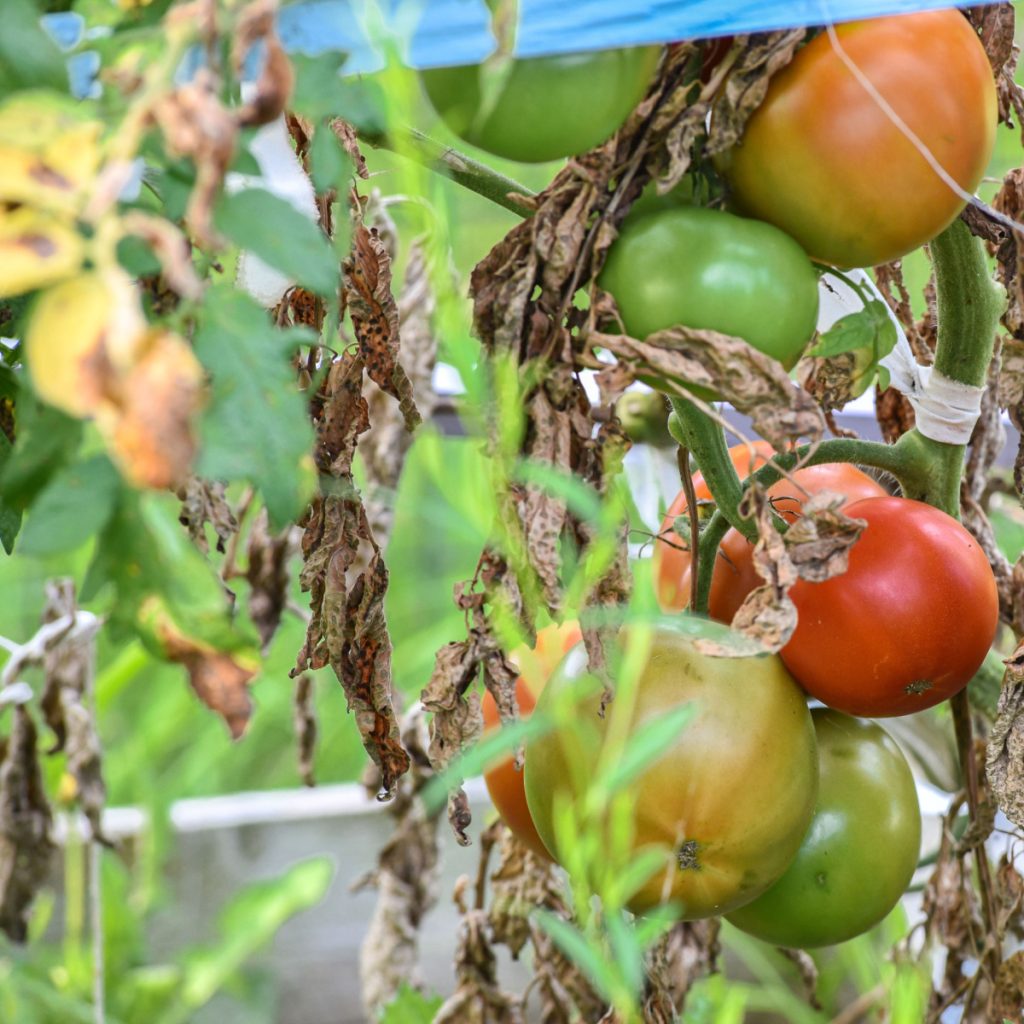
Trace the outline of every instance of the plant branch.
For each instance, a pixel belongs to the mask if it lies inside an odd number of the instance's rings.
[[[699,512],[695,490],[689,464],[689,451],[684,447],[678,447],[677,452],[677,460],[681,482],[686,496],[689,519],[690,579],[691,588],[690,599],[690,608],[696,610],[699,593],[700,543],[700,533]]]
[[[405,158],[415,160],[430,170],[455,182],[506,209],[522,216],[530,216],[534,212],[532,206],[516,197],[532,197],[534,193],[531,189],[457,150],[436,141],[416,129],[404,129],[397,133],[386,134],[361,132],[358,137],[373,148],[385,149]]]
[[[707,614],[714,571],[719,555],[718,550],[722,540],[730,527],[730,523],[721,511],[716,511],[701,534],[699,541],[699,561],[694,561],[697,578],[696,596],[691,605],[693,611],[697,614]]]

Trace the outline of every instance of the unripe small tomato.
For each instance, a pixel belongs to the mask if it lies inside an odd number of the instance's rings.
[[[581,153],[602,143],[618,129],[644,95],[662,52],[658,45],[514,59],[489,107],[484,110],[485,92],[480,78],[488,70],[481,64],[427,69],[420,76],[432,105],[451,130],[462,139],[497,156],[521,162],[546,162]]]
[[[521,672],[516,681],[516,699],[520,716],[525,719],[533,712],[538,698],[551,675],[567,652],[581,640],[581,630],[577,622],[567,622],[560,625],[551,625],[538,631],[536,646],[532,649],[522,649],[512,653],[512,658]],[[509,756],[485,772],[485,783],[495,807],[512,832],[533,852],[547,860],[552,859],[537,833],[526,802],[523,771],[516,769],[513,756]],[[485,692],[482,702],[485,732],[501,727],[496,703],[490,693]]]
[[[819,791],[813,819],[795,858],[781,878],[761,896],[727,916],[733,925],[771,944],[793,948],[814,948],[846,941],[878,924],[900,901],[916,870],[921,843],[921,818],[915,783],[908,763],[897,745],[880,726],[825,709],[812,710],[819,758]]]

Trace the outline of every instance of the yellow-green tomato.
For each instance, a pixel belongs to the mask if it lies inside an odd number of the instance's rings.
[[[481,64],[429,69],[420,73],[425,89],[434,109],[456,135],[473,145],[502,158],[523,162],[543,162],[564,158],[591,149],[612,136],[644,95],[658,62],[662,47],[648,46],[515,59],[510,67],[490,69]],[[482,76],[493,73],[496,81],[484,83]]]
[[[727,917],[737,927],[772,944],[788,947],[813,948],[842,942],[863,933],[881,921],[897,904],[910,882],[918,861],[921,836],[921,819],[915,783],[908,765],[898,746],[879,725],[827,709],[816,709],[813,713],[820,760],[820,784],[818,800],[811,826],[794,860],[780,880],[760,897]]]
[[[778,360],[787,370],[793,367],[815,331],[818,311],[818,275],[806,254],[790,237],[769,224],[702,207],[679,206],[628,217],[610,250],[599,284],[614,296],[627,333],[639,339],[676,325],[711,330],[744,339],[756,349]]]
[[[626,786],[631,828],[630,853],[658,847],[667,852],[664,864],[627,900],[630,909],[641,913],[661,903],[674,903],[685,920],[722,914],[752,900],[781,876],[798,850],[811,818],[817,791],[817,757],[813,727],[803,694],[776,656],[713,658],[698,652],[691,635],[660,628],[638,679],[634,702],[622,705],[628,716],[625,732],[631,739],[683,703],[692,706],[692,716],[671,745]],[[554,818],[558,792],[581,807],[586,789],[595,780],[617,711],[614,702],[601,719],[596,694],[583,697],[566,725],[529,740],[524,761],[527,803],[542,842],[565,865],[573,852],[559,847]],[[554,716],[577,679],[581,660],[573,652],[552,679],[538,701],[538,710]],[[708,624],[725,638],[730,631]]]

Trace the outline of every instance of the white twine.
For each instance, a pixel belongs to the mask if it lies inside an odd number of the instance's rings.
[[[907,396],[915,410],[917,430],[924,436],[942,443],[961,445],[968,443],[980,413],[984,387],[976,387],[953,380],[931,367],[917,363],[903,329],[866,271],[855,269],[847,272],[847,276],[869,291],[883,303],[897,332],[897,342],[894,350],[880,361],[891,375],[891,385]],[[858,294],[840,279],[828,275],[822,278],[820,289],[821,300],[818,324],[819,331],[824,331],[840,318],[863,308]]]

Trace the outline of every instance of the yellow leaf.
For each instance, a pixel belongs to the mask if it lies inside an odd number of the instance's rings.
[[[15,95],[0,105],[0,201],[19,202],[62,212],[73,212],[80,208],[85,193],[96,177],[101,157],[99,142],[103,128],[101,122],[86,119],[81,108],[66,100],[45,92],[24,92]]]
[[[49,289],[42,294],[33,311],[24,339],[26,364],[36,393],[45,401],[71,415],[82,418],[94,416],[115,399],[118,393],[118,382],[133,364],[143,341],[146,327],[136,289],[129,278],[121,271],[83,273]]]
[[[0,210],[0,297],[7,297],[52,284],[76,272],[80,267],[83,259],[84,243],[80,235],[58,219],[29,207],[20,207],[10,211]]]

